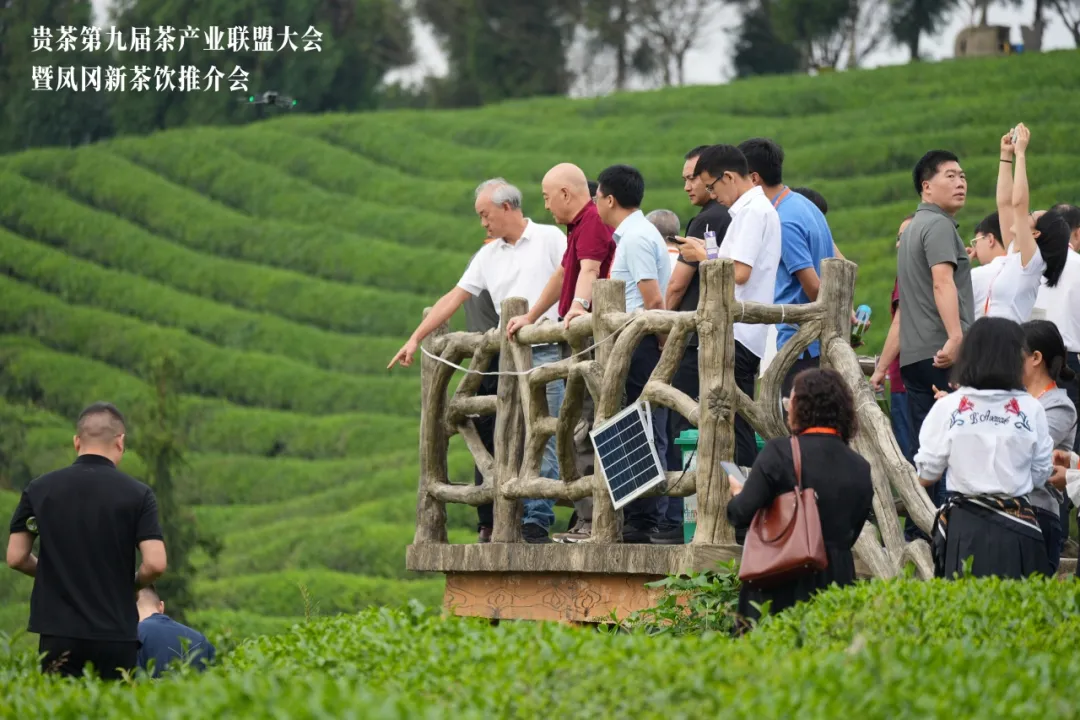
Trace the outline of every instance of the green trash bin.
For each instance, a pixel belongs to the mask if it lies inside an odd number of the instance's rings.
[[[682,467],[683,471],[696,469],[697,465],[696,451],[698,443],[699,433],[698,429],[689,429],[683,431],[675,441],[682,451]],[[683,519],[684,537],[684,542],[690,544],[696,530],[697,512],[696,494],[684,497],[684,515]]]

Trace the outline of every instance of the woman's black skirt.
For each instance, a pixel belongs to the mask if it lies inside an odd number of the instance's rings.
[[[972,558],[971,576],[990,576],[1017,579],[1027,578],[1034,574],[1052,575],[1045,542],[1030,505],[1025,507],[1031,518],[1020,519],[1006,512],[990,509],[985,505],[958,498],[945,503],[935,527],[935,563],[937,576],[951,579],[955,574],[963,575],[965,559]],[[944,514],[947,524],[947,533],[943,533],[940,520]]]

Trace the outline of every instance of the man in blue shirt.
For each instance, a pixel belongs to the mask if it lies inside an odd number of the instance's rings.
[[[743,142],[739,147],[746,157],[753,182],[760,186],[777,211],[781,222],[781,259],[777,270],[774,297],[775,304],[805,304],[816,300],[820,286],[821,261],[834,256],[834,244],[831,232],[824,215],[812,201],[783,184],[782,169],[784,154],[782,148],[770,139],[756,138]],[[798,358],[785,377],[781,390],[783,398],[789,395],[796,375],[803,370],[820,366],[820,343],[816,340]],[[777,324],[777,350],[781,349],[794,335],[799,326],[792,324]]]
[[[155,677],[160,677],[170,664],[177,661],[184,662],[201,671],[216,658],[216,650],[204,635],[173,620],[164,614],[165,606],[153,584],[137,592],[137,603],[139,615],[138,635],[141,646],[138,652],[138,666],[147,670]],[[150,661],[153,661],[153,668],[149,670]]]
[[[665,309],[665,296],[671,272],[671,264],[664,239],[640,209],[645,189],[644,179],[638,170],[626,165],[615,165],[604,170],[599,177],[595,200],[601,220],[614,230],[616,249],[609,278],[625,282],[625,311]],[[652,535],[658,535],[665,520],[668,497],[637,498],[626,506],[623,542],[650,544]],[[661,355],[659,340],[654,334],[644,338],[632,354],[625,387],[627,405],[637,402]],[[657,406],[652,409],[654,443],[662,465],[666,456],[668,409]]]

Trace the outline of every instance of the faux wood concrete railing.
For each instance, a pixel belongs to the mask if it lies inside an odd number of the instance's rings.
[[[445,361],[485,372],[495,352],[500,353],[500,372],[531,369],[531,345],[561,342],[578,354],[593,338],[593,355],[563,360],[526,375],[499,375],[497,396],[475,396],[482,376],[467,373],[451,398],[447,391],[455,368],[425,355],[422,360],[422,408],[416,533],[406,557],[409,570],[445,572],[587,572],[661,574],[711,567],[713,562],[740,554],[725,513],[731,490],[719,461],[734,457],[734,418],[737,411],[766,439],[788,434],[781,413],[780,386],[793,361],[815,340],[821,340],[823,366],[837,369],[852,386],[860,428],[853,447],[873,464],[875,522],[866,525],[855,548],[860,567],[871,576],[892,577],[910,560],[921,577],[932,577],[932,558],[926,542],[905,543],[893,499],[898,495],[917,526],[929,532],[934,508],[896,444],[888,418],[879,408],[848,338],[857,266],[843,259],[824,260],[818,301],[804,305],[767,305],[735,301],[734,263],[726,259],[701,263],[700,304],[695,312],[651,311],[626,314],[622,281],[602,280],[595,283],[593,313],[573,320],[568,330],[556,322],[523,327],[511,341],[504,332],[507,320],[528,310],[524,298],[508,298],[501,307],[502,326],[484,333],[449,333],[444,326],[424,341],[424,349]],[[614,509],[602,476],[577,477],[573,436],[587,392],[593,398],[597,427],[619,411],[631,355],[645,335],[668,335],[661,357],[640,398],[680,413],[699,429],[697,470],[672,472],[651,494],[698,495],[698,525],[692,542],[685,546],[622,545],[622,512]],[[522,498],[575,499],[593,497],[593,536],[587,543],[528,545],[521,538]],[[797,323],[800,329],[771,362],[754,401],[737,388],[734,378],[735,344],[732,329],[734,323]],[[449,502],[471,505],[495,504],[492,544],[448,545],[445,506]],[[483,485],[450,484],[447,469],[448,440],[459,433],[483,474]],[[700,401],[696,401],[670,385],[693,332],[699,335]],[[562,477],[550,480],[539,475],[544,446],[555,435]],[[548,415],[545,386],[557,378],[566,380],[565,400],[558,418]],[[471,417],[495,414],[494,457],[484,448]]]

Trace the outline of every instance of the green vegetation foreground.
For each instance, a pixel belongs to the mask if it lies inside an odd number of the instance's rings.
[[[402,610],[378,609],[295,626],[288,634],[250,640],[203,676],[189,672],[156,683],[137,678],[132,684],[66,681],[40,676],[31,655],[0,653],[0,718],[378,717],[393,718],[622,717],[859,718],[1075,718],[1075,679],[1080,676],[1080,657],[1074,651],[1080,628],[1080,583],[1040,579],[1022,582],[989,579],[921,582],[901,579],[871,582],[822,594],[815,601],[765,621],[758,630],[738,642],[716,633],[679,637],[641,633],[608,635],[589,629],[537,623],[506,623],[494,628],[484,622],[443,617],[415,606]]]

